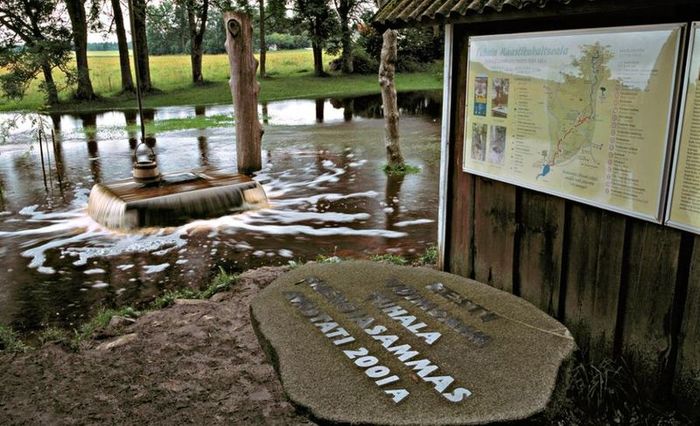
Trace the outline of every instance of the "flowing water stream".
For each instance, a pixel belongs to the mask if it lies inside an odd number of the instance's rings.
[[[9,324],[23,332],[50,325],[73,327],[100,306],[116,306],[148,301],[166,289],[206,284],[219,267],[238,272],[252,267],[315,259],[317,255],[362,258],[387,252],[416,257],[436,242],[440,121],[439,93],[413,93],[400,95],[402,148],[408,162],[421,168],[421,172],[403,177],[387,177],[381,168],[385,161],[380,99],[376,96],[337,100],[302,100],[275,102],[260,107],[264,119],[263,156],[264,169],[255,176],[268,192],[270,208],[207,220],[198,220],[179,227],[150,229],[132,233],[114,232],[99,225],[85,213],[91,185],[129,177],[136,134],[124,125],[135,122],[133,111],[53,116],[57,144],[45,146],[46,187],[38,147],[27,143],[30,124],[18,122],[10,143],[0,147],[0,183],[3,189],[0,206],[0,324]],[[206,166],[235,171],[235,142],[233,125],[159,133],[154,147],[161,172],[173,172]],[[152,120],[233,114],[230,106],[170,107],[148,111]],[[0,117],[8,121],[10,113]]]

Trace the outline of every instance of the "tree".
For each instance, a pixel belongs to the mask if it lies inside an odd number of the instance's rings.
[[[202,73],[203,40],[206,27],[209,5],[209,0],[185,0],[185,6],[187,13],[187,17],[190,39],[190,52],[192,71],[192,79],[194,84],[202,84],[204,81]]]
[[[134,92],[134,86],[131,73],[128,43],[126,38],[126,34],[120,0],[111,0],[111,2],[113,13],[113,22],[115,26],[115,30],[117,37],[120,64],[121,78],[121,88],[122,92]]]
[[[265,4],[264,0],[258,0],[259,8],[259,24],[260,58],[260,77],[265,79],[266,73],[266,53],[267,47],[265,43],[265,22],[266,18],[265,9]]]
[[[333,42],[333,35],[337,34],[338,22],[333,13],[332,13],[326,0],[295,0],[294,7],[296,17],[300,24],[306,26],[308,32],[311,40],[314,62],[314,74],[317,76],[323,76],[327,75],[323,70],[323,49]]]
[[[3,0],[0,4],[0,67],[8,68],[9,72],[0,76],[0,85],[5,95],[12,98],[22,98],[28,86],[39,73],[43,74],[44,80],[41,86],[46,95],[46,99],[49,104],[58,104],[58,92],[52,71],[57,67],[63,70],[70,81],[72,74],[67,67],[70,58],[70,32],[56,1],[50,0]]]
[[[343,73],[353,73],[352,36],[351,19],[356,18],[357,13],[364,1],[362,0],[334,0],[335,8],[339,18],[341,51],[341,69]]]
[[[267,33],[291,33],[293,30],[294,24],[288,15],[290,2],[287,0],[267,0],[265,18],[266,26],[269,31]]]
[[[396,72],[413,72],[424,71],[431,64],[443,58],[443,34],[433,28],[404,28],[398,31],[398,44]],[[380,58],[383,41],[383,33],[376,30],[371,24],[372,13],[363,12],[360,25],[358,25],[358,34],[354,54],[363,49],[371,58]],[[353,62],[357,65],[357,61]]]
[[[140,88],[143,93],[148,92],[153,89],[150,76],[149,55],[146,28],[146,0],[130,0],[130,8],[132,36],[132,44],[137,54],[135,60],[136,68],[140,82]]]
[[[205,32],[203,42],[203,49],[205,53],[212,54],[225,53],[225,49],[224,46],[226,38],[226,33],[222,24],[223,20],[223,11],[218,7],[212,7],[208,15],[207,31]]]
[[[172,54],[179,54],[188,53],[189,41],[188,19],[185,4],[188,0],[164,0],[156,4],[147,6],[147,35],[149,54],[153,55]]]
[[[87,18],[84,5],[85,0],[65,0],[65,2],[72,26],[72,32],[77,68],[77,88],[74,97],[80,100],[92,100],[96,98],[92,85],[89,72],[87,53],[87,41],[88,29]]]

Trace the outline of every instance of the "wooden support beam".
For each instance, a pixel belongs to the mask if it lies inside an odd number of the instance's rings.
[[[683,407],[683,411],[690,414],[695,418],[700,418],[700,275],[700,236],[687,237],[692,239],[692,248],[681,247],[691,253],[686,253],[689,257],[688,264],[687,291],[685,297],[677,297],[684,302],[683,316],[678,341],[678,353],[673,386],[673,391],[677,398],[678,405]]]
[[[551,197],[537,192],[521,189],[518,210],[520,212],[518,245],[516,250],[518,254],[517,271],[520,291],[519,295],[552,316],[558,316],[561,284],[565,213],[565,201],[560,198]]]
[[[606,358],[611,358],[613,354],[623,263],[626,221],[624,216],[607,212],[588,206],[572,202],[566,231],[569,243],[565,249],[566,269],[565,277],[566,285],[565,312],[564,319],[567,326],[574,335],[581,350],[594,362],[599,362]]]
[[[631,368],[638,376],[649,396],[659,400],[667,398],[669,389],[664,386],[672,372],[672,345],[671,320],[674,314],[674,295],[678,269],[679,252],[681,240],[681,232],[651,223],[628,219],[627,226],[631,228],[626,261],[623,265],[623,272],[626,276],[626,298],[623,313],[622,342],[622,354],[628,362]]]
[[[475,249],[474,254],[476,280],[513,294],[514,251],[516,226],[516,188],[511,185],[482,178],[476,178],[474,201],[475,205],[474,220],[475,233],[474,238]]]

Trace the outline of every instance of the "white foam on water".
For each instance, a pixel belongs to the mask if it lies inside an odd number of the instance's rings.
[[[41,266],[37,268],[37,271],[44,274],[55,274],[55,269],[51,267],[50,267]]]
[[[158,233],[152,235],[132,234],[121,235],[113,234],[111,240],[111,244],[107,244],[99,246],[67,247],[64,251],[67,254],[74,256],[79,259],[72,263],[77,266],[84,265],[91,259],[96,258],[111,257],[127,253],[151,253],[164,250],[170,251],[174,249],[182,247],[186,244],[185,233],[182,229],[178,229],[171,233],[167,233],[165,229],[161,229]]]
[[[188,237],[205,229],[210,240],[220,233],[232,235],[241,232],[255,232],[263,242],[267,236],[284,236],[288,235],[318,237],[341,236],[360,236],[382,238],[402,238],[409,234],[393,230],[360,228],[372,218],[369,212],[350,213],[320,211],[328,208],[317,204],[353,199],[377,199],[380,194],[375,191],[348,193],[327,192],[307,194],[327,183],[337,182],[346,171],[330,160],[320,162],[325,172],[319,173],[315,158],[312,163],[300,168],[276,172],[267,169],[258,173],[258,180],[263,181],[270,203],[271,208],[205,220],[198,220],[179,227],[143,230],[133,233],[114,232],[101,226],[87,215],[87,203],[90,191],[85,188],[76,188],[69,211],[39,211],[39,205],[24,206],[18,213],[24,218],[15,220],[28,223],[27,228],[14,231],[0,231],[0,238],[34,237],[30,240],[20,240],[24,250],[21,254],[30,259],[29,266],[43,273],[56,273],[47,262],[47,253],[58,248],[62,257],[71,256],[75,266],[87,265],[91,260],[135,253],[147,253],[160,256],[175,252],[186,256]],[[251,252],[255,256],[273,255],[288,258],[294,255],[291,250],[283,249],[266,252],[243,240],[232,245],[238,250]],[[147,274],[168,269],[168,263],[143,267]],[[432,222],[426,218],[414,221],[398,222],[397,227]],[[116,266],[123,271],[133,268],[133,264]],[[367,160],[354,159],[353,164],[364,164]],[[184,264],[188,260],[180,258],[175,264]],[[210,255],[217,254],[214,248]]]
[[[147,265],[143,267],[144,272],[147,274],[151,274],[161,272],[170,267],[170,263],[161,263],[163,264],[153,265]]]
[[[286,226],[270,224],[254,224],[248,215],[239,215],[235,216],[226,216],[206,221],[211,226],[240,229],[248,231],[252,231],[270,235],[298,235],[319,236],[323,237],[330,236],[361,236],[391,238],[399,238],[407,236],[407,233],[381,229],[357,229],[346,227],[328,227],[316,228],[305,225],[292,225]],[[189,223],[189,226],[195,227],[204,225],[199,221]]]
[[[399,227],[404,227],[412,225],[425,224],[434,222],[434,220],[428,219],[419,219],[415,220],[411,220],[398,222],[394,224],[394,226]]]
[[[291,250],[285,249],[279,249],[277,253],[279,256],[287,258],[291,258],[293,257],[293,253]]]
[[[103,269],[99,268],[95,268],[93,269],[89,269],[84,271],[84,274],[90,275],[97,274],[104,274],[106,271]]]
[[[329,193],[321,194],[305,197],[284,199],[278,200],[273,200],[274,206],[279,207],[283,206],[288,207],[303,204],[309,204],[313,205],[323,200],[331,202],[341,200],[355,198],[375,198],[380,194],[375,191],[365,191],[367,192],[362,192],[347,194]]]
[[[101,281],[99,281],[97,282],[90,287],[98,289],[102,288],[105,288],[109,286],[110,285],[106,283]]]
[[[242,241],[243,242],[236,243],[234,246],[234,248],[241,250],[250,250],[254,247],[246,242]]]
[[[31,215],[35,212],[34,211],[40,206],[36,204],[34,205],[27,206],[21,209],[18,213],[22,215]]]
[[[168,251],[185,245],[184,232],[180,230],[168,232],[162,229],[154,233],[128,234],[116,233],[103,227],[88,216],[86,210],[89,191],[82,189],[76,190],[72,205],[74,209],[62,212],[46,212],[38,211],[38,205],[27,206],[18,212],[23,216],[28,216],[23,222],[44,224],[44,226],[27,228],[15,231],[0,231],[0,238],[26,237],[30,236],[39,238],[20,243],[23,247],[31,247],[21,252],[22,256],[30,258],[29,267],[34,268],[43,273],[51,274],[56,272],[46,264],[48,250],[61,249],[61,257],[72,256],[78,258],[72,263],[77,266],[85,265],[92,259],[119,255],[124,253],[151,252],[161,249]]]
[[[248,216],[252,219],[261,219],[277,223],[288,224],[309,221],[327,222],[346,223],[363,220],[368,220],[371,216],[366,213],[351,214],[328,212],[324,213],[306,212],[290,211],[267,209],[253,212]]]
[[[324,173],[309,180],[300,179],[300,176],[292,175],[287,171],[270,182],[263,185],[268,198],[278,198],[297,188],[319,188],[322,183],[334,183],[339,181],[339,177],[347,172],[342,168],[331,168],[323,166],[331,170],[331,173]],[[308,170],[303,176],[310,174],[312,170]],[[329,162],[334,166],[333,162]],[[283,178],[288,178],[288,180]]]

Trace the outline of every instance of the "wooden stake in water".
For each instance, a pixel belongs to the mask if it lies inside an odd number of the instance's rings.
[[[225,45],[229,60],[230,70],[230,86],[233,99],[235,116],[238,173],[249,174],[262,169],[261,148],[262,126],[258,120],[257,105],[258,101],[259,85],[256,79],[256,73],[258,62],[253,55],[252,42],[252,27],[250,17],[244,13],[228,11],[224,13],[224,21],[226,33],[226,40]]]
[[[58,149],[56,141],[54,129],[52,127],[51,132],[51,137],[54,154],[56,167],[57,176],[59,185],[59,189],[60,189],[62,193],[62,176],[59,164],[59,159],[57,153],[57,149]]]

